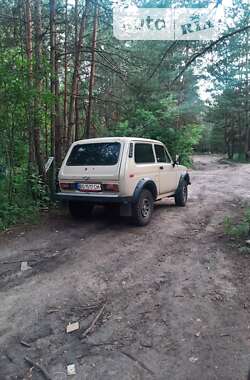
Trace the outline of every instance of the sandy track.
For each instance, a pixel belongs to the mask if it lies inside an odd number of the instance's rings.
[[[17,228],[0,236],[0,380],[15,379],[43,379],[42,375],[35,370],[29,375],[29,366],[23,361],[25,355],[43,362],[53,380],[66,380],[66,364],[75,363],[77,371],[76,380],[125,380],[129,379],[190,380],[245,380],[250,360],[250,257],[240,255],[223,234],[223,220],[225,216],[239,211],[244,202],[250,202],[250,165],[233,165],[221,164],[218,157],[196,156],[195,169],[191,172],[192,182],[188,206],[184,208],[176,208],[171,200],[157,204],[151,224],[143,229],[131,226],[123,220],[108,217],[102,210],[97,210],[92,220],[75,223],[65,214],[44,218],[43,223],[33,227]],[[92,333],[82,339],[82,333],[89,325],[104,302],[105,312]],[[65,335],[65,324],[75,320],[80,320],[81,330],[69,335]],[[22,274],[19,269],[21,260],[28,260],[33,269]],[[30,344],[30,348],[20,345],[20,339]],[[93,305],[92,309],[85,306]]]

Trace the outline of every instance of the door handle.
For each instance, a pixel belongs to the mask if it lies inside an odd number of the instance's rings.
[[[158,167],[162,170],[165,168],[162,166]]]

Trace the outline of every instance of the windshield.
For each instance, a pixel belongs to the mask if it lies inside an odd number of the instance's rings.
[[[99,143],[83,144],[74,146],[68,159],[66,165],[69,166],[91,166],[89,165],[98,166],[109,166],[117,164],[119,158],[120,148],[120,143],[115,142],[113,143]]]

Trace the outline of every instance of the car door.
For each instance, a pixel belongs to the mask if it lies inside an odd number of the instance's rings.
[[[155,183],[157,186],[158,184],[158,165],[156,164],[153,146],[153,144],[149,142],[140,141],[136,141],[135,144],[134,152],[134,156],[135,166],[133,170],[135,174],[135,178],[137,182],[138,181],[143,178],[148,178],[152,179]]]
[[[163,194],[171,192],[176,190],[177,174],[170,157],[164,146],[159,144],[154,144],[155,153],[158,166],[160,187],[160,194]]]

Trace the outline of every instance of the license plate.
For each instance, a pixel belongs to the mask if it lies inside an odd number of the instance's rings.
[[[101,184],[90,184],[78,183],[77,186],[76,186],[79,191],[86,192],[95,192],[102,191],[102,189]]]

